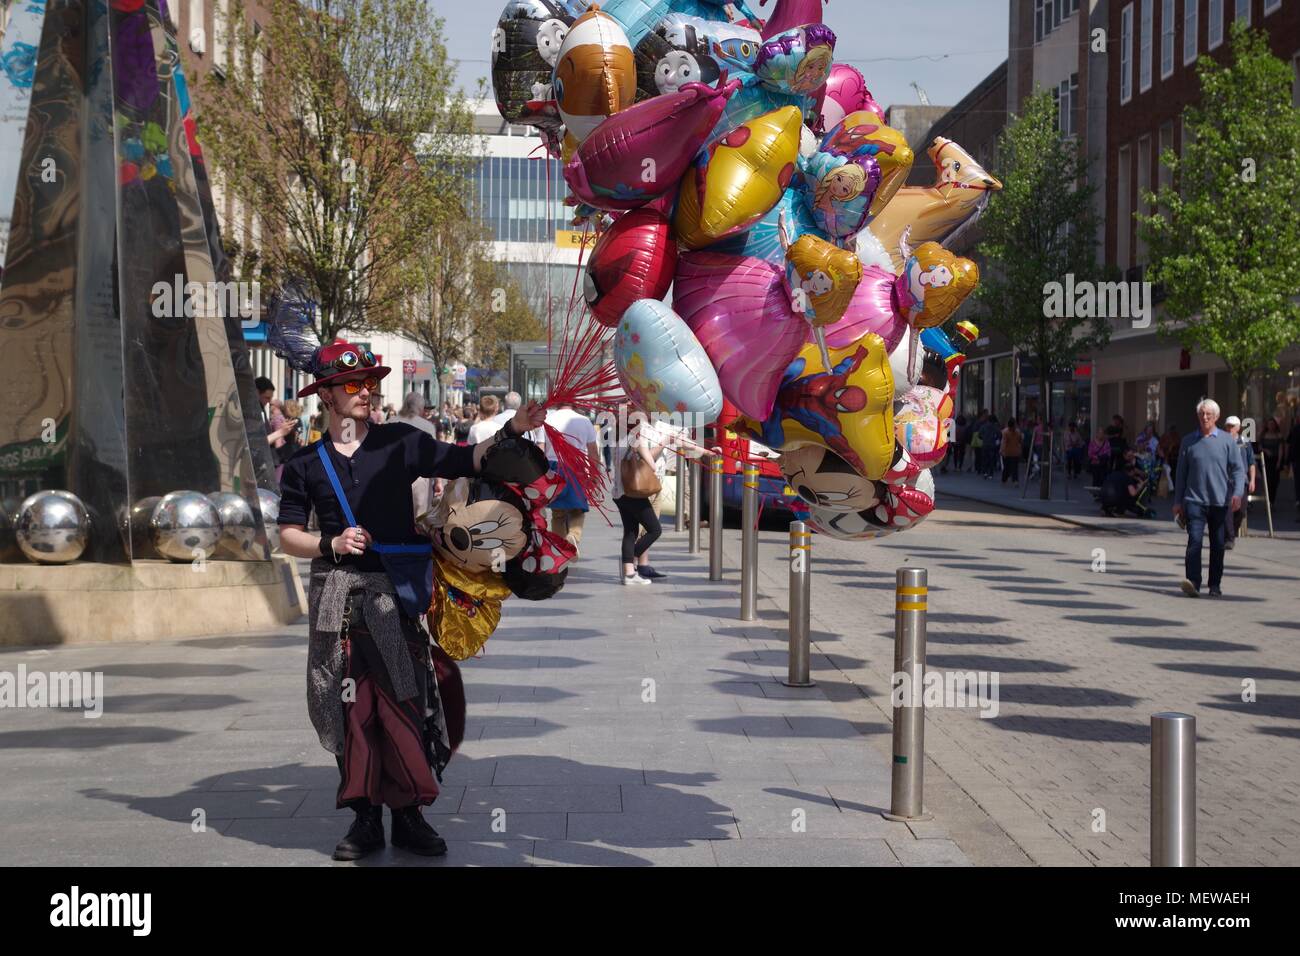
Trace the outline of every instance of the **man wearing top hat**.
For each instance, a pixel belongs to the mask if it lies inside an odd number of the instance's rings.
[[[391,807],[393,845],[423,855],[442,855],[448,847],[420,813],[439,794],[438,779],[463,731],[464,701],[455,664],[432,645],[422,617],[429,595],[429,539],[417,532],[410,488],[416,477],[468,478],[482,473],[484,460],[496,447],[543,424],[545,410],[531,401],[492,437],[474,446],[456,447],[406,423],[371,424],[369,399],[390,369],[377,364],[374,354],[341,340],[318,349],[313,360],[315,380],[299,391],[299,397],[316,394],[329,413],[329,433],[285,462],[279,516],[281,548],[286,554],[312,559],[309,598],[308,710],[323,747],[335,754],[341,776],[336,805],[353,809],[356,819],[333,853],[336,860],[356,860],[384,846],[383,805]],[[320,535],[305,530],[311,510],[316,511]]]

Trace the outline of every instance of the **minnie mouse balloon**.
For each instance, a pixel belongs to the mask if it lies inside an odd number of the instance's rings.
[[[722,393],[717,374],[702,346],[683,320],[662,301],[644,299],[634,303],[624,314],[614,338],[614,362],[620,382],[633,403],[647,414],[690,413],[708,421],[715,421],[722,409]]]

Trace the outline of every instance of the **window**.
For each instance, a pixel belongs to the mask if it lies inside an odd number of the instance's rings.
[[[1208,40],[1207,49],[1213,50],[1222,43],[1224,30],[1224,0],[1209,0]]]
[[[1149,214],[1149,207],[1145,197],[1150,188],[1151,180],[1151,141],[1149,136],[1144,136],[1139,139],[1137,159],[1137,197],[1136,208],[1140,214],[1145,215]],[[1136,254],[1138,264],[1145,264],[1147,260],[1147,244],[1139,235]]]
[[[1120,103],[1126,103],[1132,98],[1132,53],[1133,31],[1132,3],[1123,7],[1121,19],[1120,60]]]
[[[1079,0],[1035,0],[1035,12],[1034,23],[1036,43],[1042,40],[1054,30],[1060,27],[1064,20],[1075,13],[1079,7]]]
[[[1175,0],[1162,0],[1161,13],[1162,20],[1161,35],[1161,79],[1171,76],[1175,68]]]
[[[1251,21],[1251,0],[1235,0],[1235,12],[1236,19],[1245,20],[1248,25]]]
[[[227,59],[227,46],[229,11],[229,0],[215,0],[213,19],[213,42],[212,46],[213,62],[213,68],[224,75]]]
[[[1275,11],[1280,9],[1282,0],[1265,0],[1264,5],[1264,15],[1266,16]]]
[[[192,51],[201,56],[206,51],[206,13],[204,0],[190,0],[189,7],[189,41]]]
[[[264,44],[260,25],[255,24],[253,30],[253,42],[252,65],[254,97],[256,104],[260,107],[262,103],[262,89],[265,64]]]
[[[1116,265],[1123,270],[1127,270],[1131,264],[1130,249],[1130,239],[1132,223],[1131,214],[1131,150],[1128,146],[1120,148],[1118,155],[1117,191],[1116,214]]]
[[[1077,130],[1075,115],[1078,103],[1078,74],[1074,73],[1069,80],[1062,81],[1053,91],[1053,99],[1057,109],[1057,127],[1062,136],[1074,136]]]
[[[1139,63],[1139,92],[1144,92],[1150,88],[1152,83],[1153,21],[1153,6],[1154,0],[1141,0],[1140,42]]]
[[[1161,125],[1159,132],[1159,148],[1161,158],[1168,151],[1173,150],[1173,121],[1171,120]],[[1161,162],[1158,173],[1158,186],[1162,190],[1171,185],[1171,172],[1167,166]]]
[[[1183,61],[1185,65],[1189,65],[1195,61],[1198,53],[1198,37],[1199,19],[1198,14],[1199,0],[1184,0],[1184,36]]]

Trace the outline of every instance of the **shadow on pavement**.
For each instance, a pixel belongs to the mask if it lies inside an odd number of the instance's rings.
[[[1255,645],[1241,644],[1210,639],[1150,637],[1142,637],[1117,637],[1110,639],[1116,643],[1145,647],[1159,650],[1211,652],[1258,651]]]
[[[1149,726],[1145,723],[1135,723],[1096,718],[1043,717],[1030,715],[1010,715],[991,718],[988,722],[1003,730],[1056,737],[1064,740],[1148,744],[1150,740]]]

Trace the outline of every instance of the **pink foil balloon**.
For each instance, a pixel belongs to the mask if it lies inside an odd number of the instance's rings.
[[[898,308],[894,291],[901,279],[890,272],[877,266],[864,266],[862,278],[843,317],[835,323],[825,328],[826,341],[829,348],[842,348],[860,340],[866,333],[874,333],[884,339],[887,350],[891,352],[907,333],[909,324]]]
[[[783,266],[748,257],[704,251],[684,253],[679,258],[674,288],[674,309],[694,332],[717,372],[724,396],[745,416],[762,422],[771,412],[783,374],[804,343],[807,324],[792,308]]]
[[[860,111],[873,112],[883,117],[884,113],[867,88],[864,77],[857,69],[846,64],[834,64],[823,90],[820,107],[824,132],[832,130],[849,114]]]
[[[629,210],[642,206],[678,184],[698,152],[718,122],[729,98],[740,86],[740,80],[726,82],[724,77],[715,88],[699,83],[687,83],[677,92],[657,96],[622,110],[606,119],[588,136],[565,167],[564,176],[575,196],[583,203],[609,211]]]

